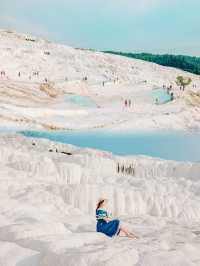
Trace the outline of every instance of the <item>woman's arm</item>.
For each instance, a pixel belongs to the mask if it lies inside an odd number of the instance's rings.
[[[105,210],[101,210],[103,209],[97,211],[97,213],[96,218],[97,216],[97,220],[103,220],[107,222],[112,221],[112,218],[109,216],[107,211]]]
[[[102,219],[107,222],[112,221],[112,219],[108,217],[106,217]]]

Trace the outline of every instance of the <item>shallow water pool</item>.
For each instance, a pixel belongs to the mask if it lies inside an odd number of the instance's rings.
[[[86,96],[76,95],[65,95],[65,102],[67,102],[78,105],[84,107],[96,107],[96,103],[90,98]]]
[[[95,148],[97,149],[106,150],[118,155],[145,155],[153,157],[157,157],[165,159],[181,161],[200,161],[200,133],[169,132],[164,134],[160,132],[148,133],[129,133],[125,134],[101,132],[76,132],[70,133],[66,132],[28,131],[23,131],[22,134],[29,137],[45,138],[63,143],[67,143],[83,147]]]
[[[161,89],[154,89],[152,92],[152,98],[153,96],[154,103],[156,103],[156,99],[157,99],[157,103],[159,104],[163,104],[168,102],[171,101],[171,97],[164,89],[160,88]]]

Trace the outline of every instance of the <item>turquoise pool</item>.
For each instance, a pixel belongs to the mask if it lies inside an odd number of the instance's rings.
[[[65,95],[65,101],[69,103],[75,104],[83,107],[96,107],[96,103],[90,98],[86,96],[76,95]]]
[[[159,89],[155,89],[152,91],[152,95],[154,103],[163,104],[168,102],[171,101],[171,97],[164,89],[160,88]]]
[[[24,131],[20,133],[29,137],[45,138],[56,141],[64,143],[68,143],[82,147],[87,147],[105,150],[112,152],[118,155],[144,155],[166,159],[172,160],[183,161],[200,161],[200,133],[188,133],[178,132],[166,133],[164,134],[160,132],[148,133],[141,133],[113,134],[105,132],[86,132],[70,133],[66,132]]]

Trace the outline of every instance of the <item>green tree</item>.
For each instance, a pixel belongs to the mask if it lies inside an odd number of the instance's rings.
[[[189,77],[177,76],[176,80],[176,84],[179,86],[182,86],[184,91],[185,87],[189,85],[190,83],[191,85],[192,79]]]
[[[111,51],[106,51],[104,52],[109,53],[124,56],[131,58],[134,58],[143,60],[156,63],[160,65],[178,68],[183,70],[189,72],[200,75],[200,57],[196,57],[181,55],[171,55],[169,54],[159,55],[147,53],[130,53]]]

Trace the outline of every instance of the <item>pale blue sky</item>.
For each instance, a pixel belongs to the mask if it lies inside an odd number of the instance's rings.
[[[24,32],[30,33],[70,45],[76,47],[94,48],[100,50],[115,50],[139,52],[166,53],[196,55],[200,56],[200,0],[100,0],[71,0],[0,0],[0,28],[9,28]]]

